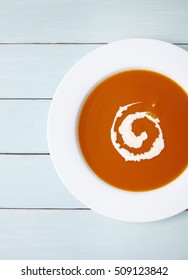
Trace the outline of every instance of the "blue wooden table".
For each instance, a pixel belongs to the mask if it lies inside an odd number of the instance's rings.
[[[51,100],[56,88],[66,72],[75,62],[90,51],[109,42],[126,38],[141,37],[160,39],[179,45],[188,51],[188,0],[182,0],[71,0],[23,0],[0,0],[0,259],[188,259],[188,211],[166,220],[150,223],[141,224],[120,222],[106,218],[88,209],[73,197],[60,181],[53,168],[47,146],[46,131],[48,112]]]

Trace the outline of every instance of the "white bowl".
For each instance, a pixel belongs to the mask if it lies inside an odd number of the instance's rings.
[[[106,77],[116,72],[128,69],[145,69],[159,72],[173,79],[188,93],[188,53],[184,50],[178,47],[168,43],[156,40],[146,39],[129,39],[111,43],[97,49],[88,54],[75,65],[65,76],[59,86],[56,92],[51,105],[48,122],[48,141],[50,154],[56,170],[61,179],[74,196],[87,206],[97,212],[109,217],[120,220],[139,222],[153,221],[169,217],[184,211],[188,206],[188,170],[186,170],[175,180],[169,184],[161,188],[152,191],[144,192],[132,192],[124,191],[109,185],[94,175],[84,161],[77,142],[77,124],[79,111],[84,99],[93,86]]]

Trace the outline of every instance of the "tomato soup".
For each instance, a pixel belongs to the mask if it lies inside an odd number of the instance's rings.
[[[161,74],[155,72],[143,70],[133,70],[117,73],[107,78],[94,87],[82,106],[78,122],[78,139],[81,151],[88,165],[97,176],[112,186],[129,191],[149,191],[166,185],[175,179],[187,168],[188,156],[188,95],[178,84],[169,78]]]

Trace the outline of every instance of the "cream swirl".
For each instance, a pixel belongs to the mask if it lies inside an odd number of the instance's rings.
[[[164,148],[164,141],[163,134],[161,128],[159,124],[160,120],[158,118],[154,118],[146,112],[135,112],[137,113],[127,115],[122,122],[118,129],[119,132],[124,142],[128,147],[137,149],[141,147],[143,143],[148,137],[148,135],[146,131],[142,132],[140,135],[136,136],[132,130],[132,128],[133,122],[139,119],[147,118],[149,120],[154,123],[155,127],[157,128],[159,133],[158,136],[153,143],[149,151],[148,151],[144,153],[136,154],[132,153],[127,149],[121,146],[117,141],[117,133],[115,129],[116,122],[118,118],[122,117],[124,111],[125,111],[130,107],[136,104],[142,102],[137,102],[121,107],[120,107],[115,116],[111,129],[111,140],[114,147],[121,156],[127,161],[138,161],[143,160],[150,159],[159,155]]]

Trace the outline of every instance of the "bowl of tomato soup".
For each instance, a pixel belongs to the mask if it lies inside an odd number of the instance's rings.
[[[67,74],[62,81],[56,92],[51,105],[48,122],[48,140],[51,157],[56,170],[65,185],[83,204],[99,213],[112,218],[127,221],[141,222],[152,221],[166,218],[184,211],[188,205],[188,189],[187,185],[188,177],[187,167],[188,157],[188,82],[187,78],[188,68],[188,53],[184,50],[171,44],[157,40],[145,39],[129,39],[108,44],[93,51],[78,62]]]

